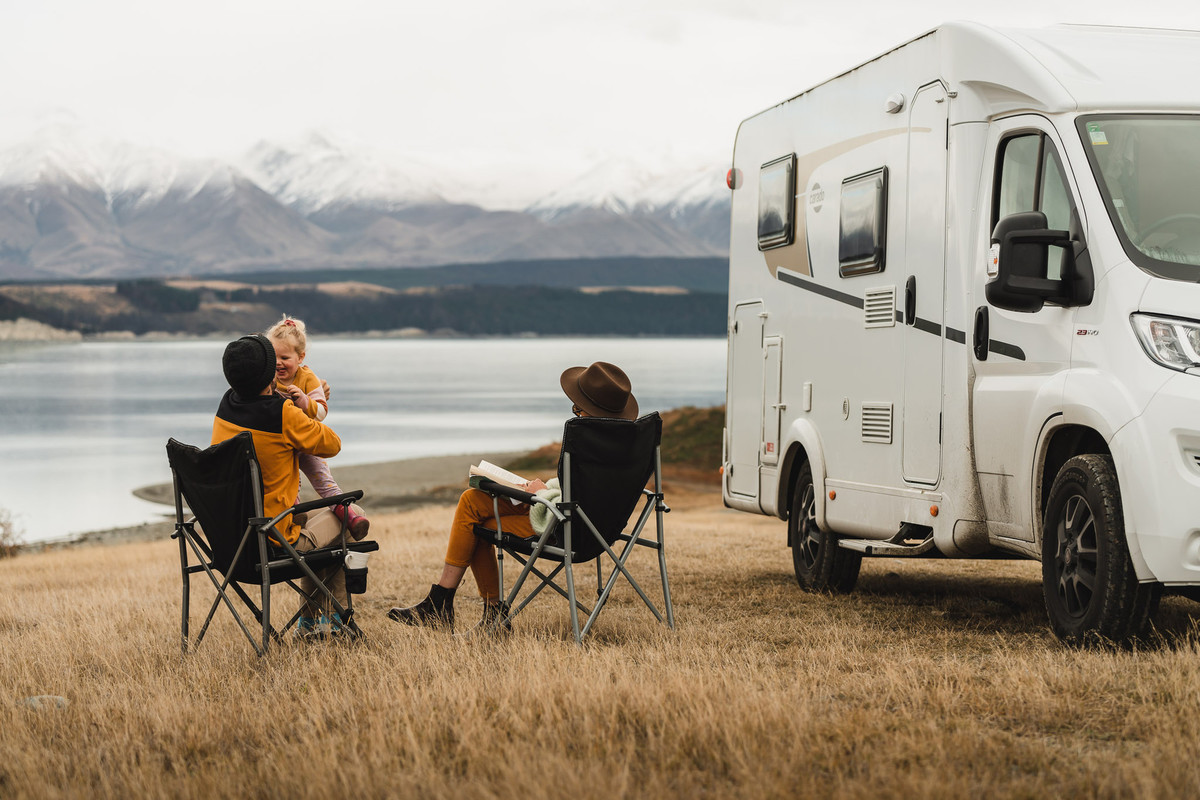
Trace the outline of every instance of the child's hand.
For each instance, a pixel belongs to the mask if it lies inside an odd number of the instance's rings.
[[[292,400],[295,405],[303,411],[307,410],[310,399],[298,386],[292,384],[281,390],[282,395]]]
[[[325,399],[328,401],[331,392],[331,388],[329,384],[323,379],[321,381],[321,386],[325,396]]]
[[[525,483],[525,492],[534,493],[543,489],[547,488],[545,483],[541,480],[536,478]]]

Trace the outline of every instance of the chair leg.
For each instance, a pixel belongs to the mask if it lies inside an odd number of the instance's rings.
[[[503,530],[501,526],[501,518],[499,506],[500,499],[498,495],[493,495],[493,504],[494,520],[496,528],[496,534],[498,541],[493,545],[496,553],[498,573],[498,596],[503,603],[505,598],[504,585],[504,555],[505,551],[503,545]]]
[[[582,638],[580,632],[579,617],[576,605],[576,596],[574,582],[572,559],[572,531],[573,525],[569,518],[565,524],[564,541],[564,562],[571,622],[573,632],[577,645],[582,645]]]
[[[261,529],[258,533],[258,541],[262,580],[261,594],[262,614],[261,622],[262,654],[268,652],[270,640],[269,631],[273,630],[270,620],[270,595],[271,591],[270,582],[270,571],[268,565],[268,554],[265,534]]]
[[[669,585],[665,554],[665,547],[663,517],[664,513],[662,509],[660,500],[656,513],[658,548],[658,556],[665,608],[668,627],[674,631],[675,623]]]
[[[671,510],[665,505],[663,492],[661,460],[661,447],[656,447],[654,459],[654,474],[655,496],[656,528],[661,579],[663,588],[664,603],[668,627],[673,630],[675,628],[673,606],[670,596],[665,554],[664,515]]]
[[[185,655],[188,651],[188,634],[190,591],[190,576],[188,570],[188,561],[186,545],[184,539],[186,535],[184,531],[177,528],[176,534],[179,539],[182,585],[181,649]]]

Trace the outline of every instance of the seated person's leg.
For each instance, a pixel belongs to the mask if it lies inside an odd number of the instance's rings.
[[[341,521],[326,507],[309,514],[295,545],[297,551],[303,553],[327,546],[339,539],[341,531]],[[316,572],[320,578],[343,606],[347,604],[344,570],[340,565]],[[301,616],[310,620],[316,620],[323,614],[329,618],[332,609],[328,599],[323,593],[319,593],[313,601],[306,601],[303,606]],[[301,589],[307,594],[311,594],[317,587],[306,575],[300,582]]]
[[[476,524],[494,525],[494,508],[492,496],[477,489],[468,489],[460,496],[451,525],[444,567],[438,583],[432,585],[429,594],[417,605],[406,608],[395,607],[389,610],[388,617],[409,624],[431,624],[452,627],[454,594],[467,568],[471,568],[483,597],[488,600],[498,600],[498,576],[493,547],[480,542],[472,531]],[[499,503],[504,529],[522,536],[532,535],[528,517],[529,506],[513,504],[502,498]]]

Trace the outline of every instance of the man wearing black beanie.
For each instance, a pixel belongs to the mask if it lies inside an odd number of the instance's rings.
[[[264,514],[270,519],[293,505],[297,498],[300,481],[297,454],[303,451],[326,459],[340,452],[340,438],[332,429],[308,416],[291,402],[272,391],[277,361],[274,349],[268,337],[257,334],[243,337],[228,344],[222,358],[223,371],[230,388],[222,398],[214,420],[212,444],[224,441],[244,431],[251,432],[262,478]],[[301,553],[331,544],[340,535],[341,523],[328,508],[309,514],[302,527],[289,517],[278,526],[281,534]],[[336,626],[340,623],[326,607],[328,600],[322,594],[320,607],[309,601],[302,612],[300,630],[314,628],[323,614]],[[347,601],[343,569],[338,567],[329,569],[319,576],[344,607]],[[310,595],[315,588],[306,577],[300,585]]]

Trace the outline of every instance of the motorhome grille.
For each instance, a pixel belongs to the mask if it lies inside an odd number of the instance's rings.
[[[890,327],[895,325],[895,286],[866,289],[864,300],[864,319],[866,328]]]
[[[861,428],[861,441],[888,444],[892,444],[892,404],[874,403],[869,404],[864,403],[862,407]]]

